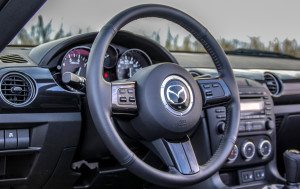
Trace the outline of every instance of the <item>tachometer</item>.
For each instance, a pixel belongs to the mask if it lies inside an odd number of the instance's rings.
[[[136,72],[144,67],[148,66],[152,64],[151,60],[147,54],[143,51],[138,49],[130,49],[126,51],[125,51],[119,59],[117,64],[117,68],[116,70],[118,79],[120,80],[123,79],[127,79],[133,76]]]
[[[87,63],[90,51],[90,48],[82,46],[83,47],[76,47],[67,52],[64,57],[62,61],[61,68],[61,72],[62,76],[65,72],[71,72],[77,75],[82,77],[86,77],[86,73]]]

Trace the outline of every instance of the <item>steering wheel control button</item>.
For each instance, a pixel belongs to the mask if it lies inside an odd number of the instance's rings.
[[[249,161],[254,157],[255,153],[255,146],[253,142],[249,141],[245,142],[242,146],[242,156],[246,159],[244,160]]]
[[[212,91],[206,91],[205,94],[207,96],[213,96],[213,95]]]
[[[220,85],[216,83],[213,83],[212,86],[213,88],[220,87]]]
[[[220,108],[219,110],[219,108],[214,111],[217,113],[225,113],[225,109],[224,108]]]
[[[234,145],[234,146],[231,152],[230,153],[230,154],[228,158],[228,163],[232,163],[237,159],[239,152],[237,145]]]
[[[15,130],[5,130],[5,149],[16,149],[17,147],[17,131]]]
[[[202,93],[205,98],[204,101],[205,101],[204,104],[208,106],[211,105],[222,102],[225,102],[231,99],[231,94],[229,89],[228,88],[228,87],[222,79],[213,79],[208,81],[206,80],[199,80],[201,79],[197,80],[197,81]],[[211,86],[210,88],[206,88],[206,85],[210,85]]]
[[[120,97],[120,102],[126,103],[127,102],[127,98],[125,97]]]
[[[126,89],[119,89],[119,93],[122,94],[126,94]]]
[[[135,97],[129,97],[129,102],[135,102],[135,100],[136,102]]]
[[[201,85],[204,90],[205,96],[209,98],[213,97],[217,97],[224,96],[225,94],[222,88],[218,83],[214,83],[210,84],[203,84]],[[209,87],[210,90],[206,90],[209,88],[206,86],[212,86],[212,88]]]
[[[194,99],[192,91],[190,86],[185,79],[182,78],[178,76],[172,75],[166,78],[163,82],[161,86],[161,98],[164,105],[167,110],[173,114],[181,116],[187,114],[191,109],[193,105],[193,101]]]
[[[224,134],[225,130],[226,124],[224,121],[220,121],[217,125],[217,127],[219,134]]]
[[[204,83],[203,88],[207,89],[211,87],[211,85],[209,84],[205,84]]]
[[[269,140],[264,140],[259,143],[258,151],[259,155],[263,158],[267,158],[271,153],[272,149],[272,146]]]
[[[134,94],[134,89],[129,89],[127,90],[128,94]]]
[[[119,101],[118,102],[120,105],[124,105],[131,104],[136,102],[134,92],[135,90],[134,89],[120,88],[118,91],[118,96]]]
[[[135,114],[137,110],[136,100],[135,91],[135,82],[125,82],[123,83],[113,83],[112,86],[112,113],[116,115],[117,114]]]

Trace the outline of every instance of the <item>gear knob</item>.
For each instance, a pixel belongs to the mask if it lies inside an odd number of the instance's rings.
[[[296,183],[300,182],[300,152],[297,150],[291,149],[293,150],[286,150],[283,155],[284,159],[285,168],[286,170],[286,177],[287,183]]]

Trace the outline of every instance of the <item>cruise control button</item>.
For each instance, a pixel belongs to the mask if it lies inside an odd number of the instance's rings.
[[[216,109],[215,112],[218,113],[224,113],[225,111],[225,109]]]
[[[125,97],[120,97],[120,102],[127,102],[127,98]]]
[[[134,92],[134,90],[133,89],[129,89],[126,91],[130,94],[133,94]]]
[[[215,83],[211,85],[215,88],[221,86],[219,84]]]
[[[217,115],[216,117],[219,119],[224,118],[226,118],[226,115]]]
[[[135,97],[129,97],[129,102],[135,102],[135,100],[136,102]]]
[[[214,94],[210,91],[209,91],[205,93],[207,97],[208,96],[212,96]]]
[[[126,93],[126,89],[119,89],[119,93],[121,94],[125,94]]]
[[[210,84],[204,84],[203,86],[205,89],[210,88]]]

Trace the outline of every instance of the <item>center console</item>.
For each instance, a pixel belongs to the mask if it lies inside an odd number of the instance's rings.
[[[252,80],[241,78],[237,78],[240,95],[240,108],[241,112],[240,117],[240,126],[237,140],[226,162],[220,172],[220,176],[225,185],[231,186],[254,183],[261,183],[268,180],[268,172],[266,169],[266,165],[274,159],[275,153],[275,144],[276,140],[275,135],[276,130],[274,122],[275,118],[273,110],[274,107],[273,102],[268,90],[259,83]],[[212,108],[207,111],[207,115],[210,135],[214,139],[218,138],[218,140],[211,141],[213,153],[217,148],[226,127],[226,107],[218,107]]]

